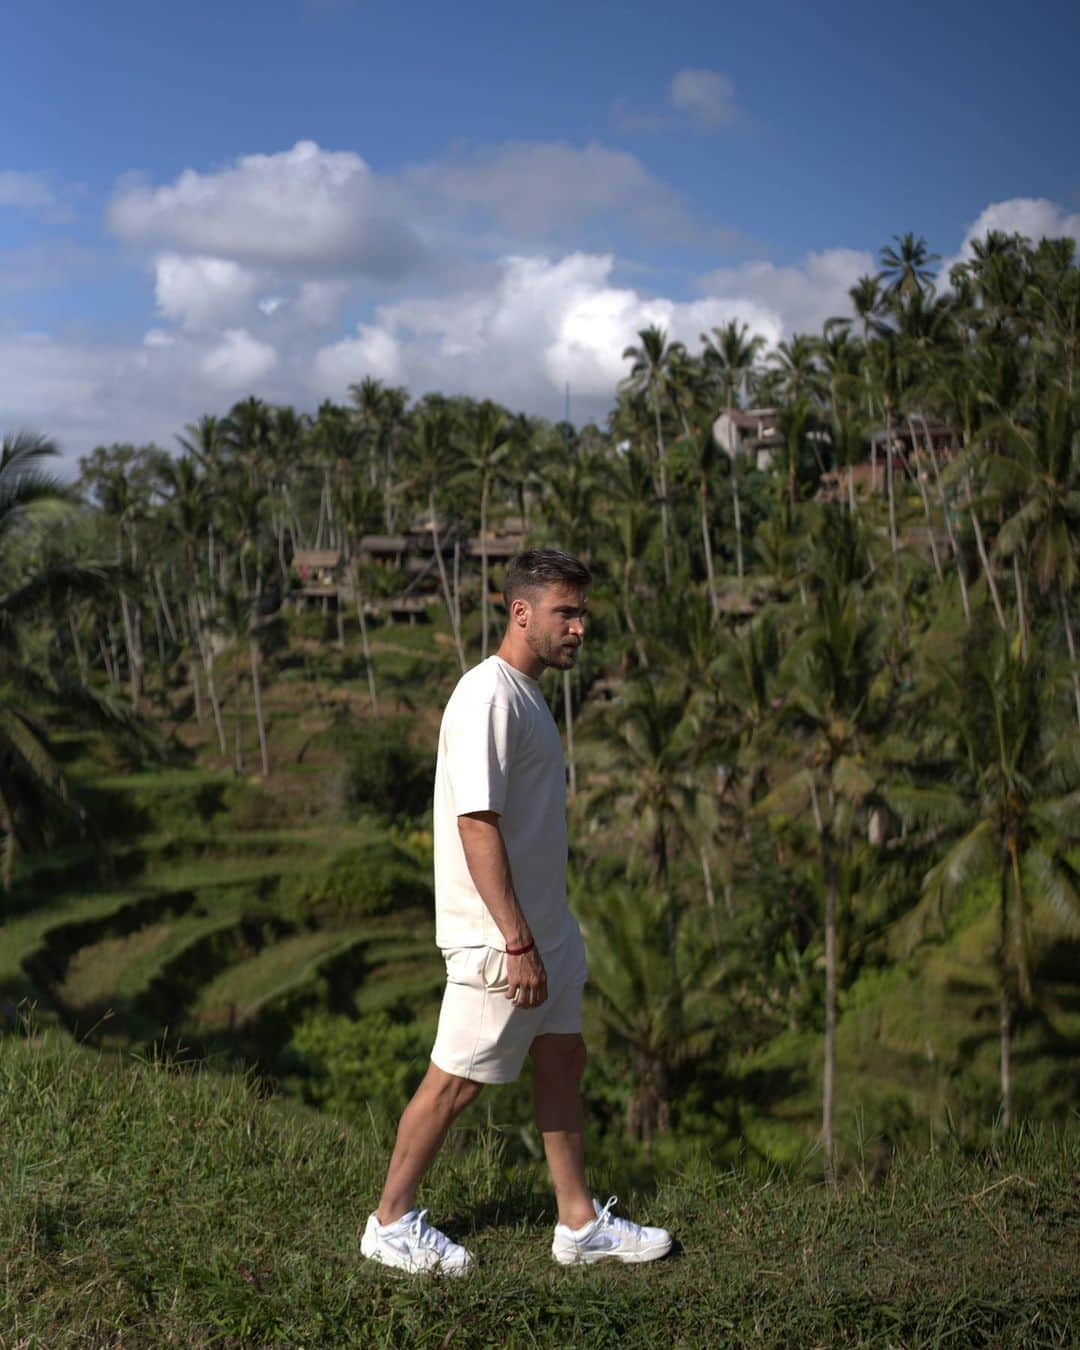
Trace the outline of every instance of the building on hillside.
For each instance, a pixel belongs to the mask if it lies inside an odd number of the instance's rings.
[[[766,471],[773,462],[775,449],[779,442],[778,414],[775,408],[723,410],[713,422],[713,435],[717,445],[733,459],[737,456],[745,457],[752,467]]]
[[[293,565],[300,579],[300,584],[295,593],[305,596],[320,597],[336,596],[344,574],[344,557],[339,549],[297,549],[293,557]]]

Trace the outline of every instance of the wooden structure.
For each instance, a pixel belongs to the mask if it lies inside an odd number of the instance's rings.
[[[308,597],[322,598],[336,596],[344,574],[344,557],[339,549],[298,549],[293,555],[293,565],[300,577],[300,585],[293,593]]]

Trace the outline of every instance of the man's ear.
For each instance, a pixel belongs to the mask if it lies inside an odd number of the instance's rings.
[[[527,620],[530,609],[529,603],[524,597],[516,597],[511,603],[511,620],[520,627],[524,626]]]

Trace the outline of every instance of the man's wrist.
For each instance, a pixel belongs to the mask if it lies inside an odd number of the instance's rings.
[[[535,947],[535,941],[530,937],[528,941],[517,945],[507,942],[505,950],[507,955],[512,956],[522,956],[532,951]]]
[[[533,936],[527,928],[511,930],[502,934],[505,948],[517,950],[532,945],[534,941]]]

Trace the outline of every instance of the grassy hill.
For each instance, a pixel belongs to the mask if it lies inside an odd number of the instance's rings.
[[[0,1345],[125,1347],[382,1346],[567,1346],[746,1345],[1063,1346],[1080,1338],[1076,1256],[1080,1239],[1080,1131],[1022,1130],[977,1158],[949,1148],[898,1157],[878,1181],[858,1170],[841,1192],[779,1173],[757,1182],[691,1154],[676,1177],[641,1194],[623,1194],[621,1208],[670,1227],[678,1240],[672,1257],[651,1267],[560,1269],[550,1259],[552,1204],[536,1168],[507,1165],[499,1134],[484,1124],[483,1098],[462,1121],[422,1198],[442,1224],[475,1253],[478,1273],[463,1281],[412,1280],[363,1261],[359,1234],[378,1193],[388,1140],[373,1126],[355,1130],[305,1110],[261,1100],[250,1083],[180,1064],[104,1056],[53,1033],[8,1036],[0,1046]],[[595,1175],[594,1188],[603,1198],[620,1179]]]
[[[99,833],[22,867],[0,927],[0,1011],[31,1001],[40,1020],[95,1046],[144,1053],[163,1043],[213,1060],[254,1065],[269,1082],[304,1091],[304,1073],[288,1050],[296,1029],[313,1016],[378,1017],[428,1025],[437,1007],[442,968],[433,946],[429,838],[421,828],[411,836],[351,807],[343,780],[343,748],[352,726],[369,727],[365,679],[350,639],[341,653],[320,634],[321,617],[292,615],[289,645],[267,672],[266,696],[274,769],[270,781],[235,773],[218,749],[211,722],[177,724],[185,752],[168,765],[122,766],[105,744],[79,728],[61,729],[56,741]],[[927,1140],[944,1129],[972,1147],[984,1141],[996,1109],[997,1082],[993,926],[986,895],[973,895],[940,938],[881,968],[867,967],[842,994],[838,1038],[837,1132],[843,1158]],[[715,1158],[741,1157],[758,1168],[799,1163],[818,1129],[822,1044],[813,1028],[788,1031],[709,1071],[696,1088],[694,1132],[711,1141]],[[1062,938],[1036,916],[1034,963],[1040,1003],[1017,1022],[1015,1077],[1019,1115],[1065,1120],[1080,1093],[1080,945]],[[384,714],[404,714],[428,755],[442,702],[456,678],[456,664],[436,625],[379,630],[375,650]],[[586,1085],[618,1137],[627,1083],[611,1079],[594,1055]],[[499,1110],[528,1157],[537,1151],[521,1092]],[[232,665],[226,653],[218,670],[233,751]],[[248,767],[257,764],[254,722],[241,704],[242,747]],[[634,1152],[635,1176],[652,1175],[650,1161]],[[658,1152],[661,1169],[682,1154]]]

